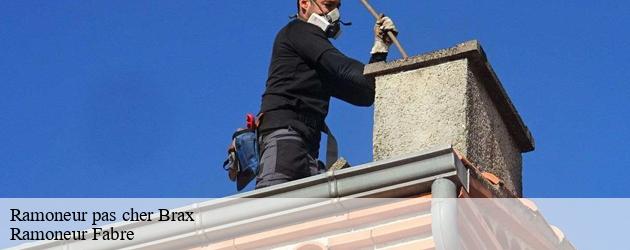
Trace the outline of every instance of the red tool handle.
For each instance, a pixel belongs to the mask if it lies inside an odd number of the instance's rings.
[[[255,117],[252,113],[246,115],[246,124],[248,129],[255,129]]]

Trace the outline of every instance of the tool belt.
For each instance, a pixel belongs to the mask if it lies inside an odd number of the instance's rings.
[[[266,120],[260,124],[263,114],[261,114],[256,119],[250,114],[247,115],[247,128],[238,129],[232,136],[232,141],[228,149],[228,156],[222,166],[228,173],[229,180],[236,182],[237,190],[240,191],[248,185],[255,177],[258,172],[260,161],[258,130],[272,129],[271,128],[277,129],[280,127],[272,127],[289,121],[297,121],[305,125],[314,129],[319,133],[321,131],[327,134],[326,168],[329,170],[338,159],[338,146],[335,138],[322,118],[316,117],[310,117],[299,114],[291,110],[275,110],[264,114]]]

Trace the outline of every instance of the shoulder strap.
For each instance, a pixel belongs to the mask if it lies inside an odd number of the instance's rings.
[[[322,131],[326,133],[327,135],[327,142],[326,163],[326,168],[329,169],[338,159],[338,145],[336,140],[334,136],[325,122],[324,121]]]

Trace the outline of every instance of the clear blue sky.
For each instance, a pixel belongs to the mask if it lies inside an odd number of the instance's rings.
[[[0,197],[221,197],[235,193],[235,186],[228,181],[221,166],[232,131],[244,123],[244,113],[257,111],[264,86],[273,38],[295,10],[295,0],[271,1],[2,1],[0,6]],[[630,75],[628,59],[630,52],[630,1],[460,1],[372,0],[374,6],[393,17],[401,31],[400,39],[411,55],[448,47],[467,40],[479,39],[487,52],[490,61],[524,120],[536,138],[537,150],[524,155],[524,194],[529,197],[630,197],[629,121]],[[334,100],[328,121],[338,137],[343,155],[354,165],[371,161],[372,108],[359,108]],[[344,53],[365,62],[372,43],[372,19],[357,0],[343,0],[342,18],[354,23],[335,44]],[[389,58],[399,58],[395,51]]]

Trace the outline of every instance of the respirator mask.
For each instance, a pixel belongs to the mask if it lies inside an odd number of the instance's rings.
[[[317,26],[324,31],[327,37],[330,38],[337,39],[341,34],[341,24],[348,26],[353,24],[351,23],[345,23],[341,21],[340,16],[340,12],[338,8],[336,8],[325,15],[321,15],[313,13],[309,18],[307,22]],[[319,5],[314,1],[310,1],[314,4],[319,8],[322,13],[323,11]]]

